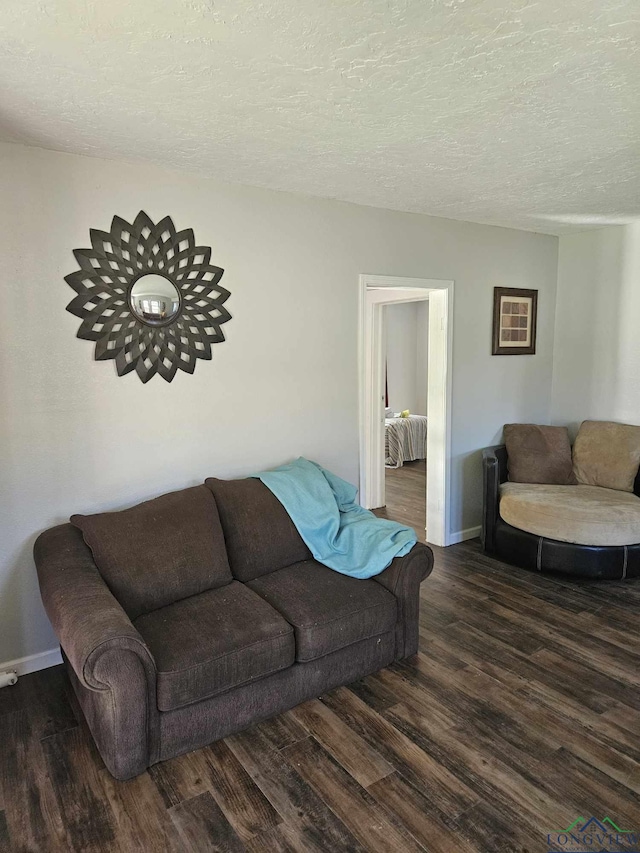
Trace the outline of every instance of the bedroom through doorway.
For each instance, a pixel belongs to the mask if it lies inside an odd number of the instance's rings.
[[[425,541],[428,365],[429,300],[394,303],[383,306],[383,340],[385,364],[384,460],[385,470],[385,506],[373,509],[378,516],[395,520],[414,528],[420,540]]]
[[[451,406],[451,374],[453,281],[362,275],[360,279],[359,366],[360,382],[360,503],[378,514],[414,527],[420,540],[442,546],[448,545],[451,537],[449,519]]]

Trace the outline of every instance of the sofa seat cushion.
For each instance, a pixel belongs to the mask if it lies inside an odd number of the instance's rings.
[[[394,628],[397,617],[396,597],[373,580],[355,579],[336,572],[313,560],[306,560],[251,581],[249,586],[282,614],[295,630],[296,660],[300,662],[311,661],[359,641],[389,632]]]
[[[137,618],[133,623],[151,650],[157,665],[157,703],[160,711],[168,711],[218,694],[290,666],[294,663],[295,645],[293,627],[261,597],[241,583],[233,581],[226,586],[201,593]]]
[[[640,543],[640,498],[631,493],[585,485],[559,486],[531,484],[503,483],[500,488],[500,499],[499,514],[504,521],[514,527],[536,535],[559,541],[591,546],[620,546]]]

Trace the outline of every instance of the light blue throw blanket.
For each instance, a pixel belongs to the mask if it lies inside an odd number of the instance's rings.
[[[418,539],[414,530],[393,521],[378,518],[355,502],[357,491],[355,487],[310,460],[300,458],[274,470],[256,475],[283,505],[316,560],[338,572],[358,578],[369,578],[382,572],[395,557],[402,556],[409,552]]]

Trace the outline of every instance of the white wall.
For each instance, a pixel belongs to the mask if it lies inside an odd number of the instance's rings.
[[[427,415],[428,364],[429,315],[429,301],[416,303],[416,392],[415,414]]]
[[[452,530],[468,529],[480,522],[481,492],[480,447],[496,442],[506,421],[548,421],[549,414],[557,253],[556,237],[214,183],[198,176],[5,144],[0,146],[0,248],[1,264],[0,346],[0,662],[52,648],[56,642],[40,605],[31,551],[36,534],[74,513],[122,507],[171,489],[201,482],[206,475],[238,476],[306,454],[353,482],[358,482],[357,347],[358,275],[365,273],[455,280],[453,384]],[[199,362],[194,375],[180,373],[170,385],[156,376],[144,387],[134,373],[120,379],[112,363],[93,361],[93,344],[75,338],[79,320],[64,310],[73,294],[62,277],[76,268],[71,249],[89,245],[89,227],[107,229],[114,213],[130,220],[142,208],[154,219],[169,213],[178,227],[193,227],[198,241],[213,248],[213,262],[226,269],[222,282],[232,293],[228,305],[234,319],[224,326],[228,342],[215,346],[213,362]],[[538,355],[500,358],[490,356],[492,289],[498,285],[540,288]]]
[[[557,308],[552,395],[552,423],[569,424],[573,434],[583,419],[614,420],[640,424],[640,256],[640,223],[607,228],[560,237],[559,253]]]
[[[428,365],[428,301],[412,303],[400,303],[386,307],[386,354],[389,406],[395,413],[408,408],[412,414],[426,414]]]
[[[416,357],[417,343],[416,305],[412,303],[403,303],[386,307],[386,350],[387,382],[390,408],[397,412],[408,409],[413,413],[417,413],[416,406],[417,378],[417,361]]]

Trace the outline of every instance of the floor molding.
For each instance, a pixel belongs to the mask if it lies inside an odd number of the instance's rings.
[[[467,540],[476,538],[480,536],[482,528],[480,525],[469,528],[450,534],[448,545],[456,544]]]
[[[62,663],[62,659],[60,650],[57,646],[56,648],[10,661],[0,663],[0,671],[16,671],[19,677],[27,674],[51,667]]]

